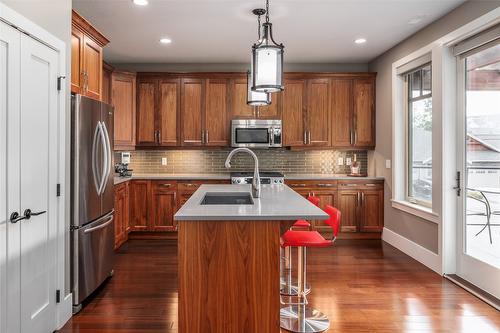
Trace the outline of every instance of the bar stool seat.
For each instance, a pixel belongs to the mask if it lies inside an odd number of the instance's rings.
[[[294,227],[304,228],[308,228],[310,227],[310,223],[308,221],[304,220],[297,220],[293,225],[292,229]]]
[[[282,243],[282,246],[287,247],[289,246],[294,247],[298,247],[302,246],[307,247],[328,247],[332,245],[332,241],[324,238],[321,234],[316,231],[302,231],[290,230],[284,233],[281,239]]]

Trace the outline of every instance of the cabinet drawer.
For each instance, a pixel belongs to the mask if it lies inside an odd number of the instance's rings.
[[[338,188],[341,189],[378,189],[383,188],[384,184],[384,180],[339,180],[338,183]]]
[[[194,192],[203,184],[229,184],[229,180],[192,180],[194,181],[188,180],[178,181],[177,183],[177,187],[179,191],[186,192]]]
[[[307,189],[320,190],[324,189],[326,190],[330,189],[334,190],[337,189],[338,180],[335,180],[287,180],[284,182],[290,187],[295,190]]]
[[[170,181],[164,180],[166,181],[154,181],[152,182],[153,190],[156,191],[176,191],[177,189],[177,182],[175,181]]]

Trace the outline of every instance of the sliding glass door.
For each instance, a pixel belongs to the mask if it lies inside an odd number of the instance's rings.
[[[500,299],[500,43],[490,43],[468,51],[459,57],[458,86],[460,98],[458,136],[460,140],[459,162],[460,172],[463,178],[460,202],[459,226],[457,244],[457,275]]]

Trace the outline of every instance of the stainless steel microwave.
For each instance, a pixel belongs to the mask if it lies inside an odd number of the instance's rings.
[[[231,127],[231,143],[232,147],[263,148],[273,148],[282,147],[282,124],[281,120],[269,120],[251,119],[247,120],[243,119],[241,120],[232,120]]]

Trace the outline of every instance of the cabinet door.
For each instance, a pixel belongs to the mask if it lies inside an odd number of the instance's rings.
[[[112,75],[112,91],[111,100],[114,107],[114,144],[116,150],[125,149],[130,149],[135,146],[136,96],[136,85],[135,74],[119,72],[114,72]]]
[[[157,145],[157,135],[155,123],[155,108],[156,104],[155,97],[157,82],[153,80],[151,81],[139,81],[137,84],[137,126],[137,145]]]
[[[358,231],[358,208],[359,192],[354,190],[338,190],[338,208],[341,213],[341,232],[354,232]]]
[[[130,223],[132,231],[144,231],[149,229],[149,207],[151,192],[151,185],[150,181],[140,180],[133,180],[130,185]]]
[[[159,141],[161,146],[176,146],[178,143],[178,137],[179,133],[178,128],[178,124],[180,108],[180,80],[176,79],[170,80],[160,80],[159,85],[159,107],[158,114],[160,127],[159,130]]]
[[[71,37],[71,92],[76,93],[80,93],[83,85],[82,65],[83,67],[83,53],[82,55],[83,47],[83,33],[73,27]]]
[[[276,93],[271,95],[271,104],[267,106],[261,106],[257,107],[257,117],[260,119],[281,119],[281,93]]]
[[[181,88],[181,136],[182,140],[181,144],[184,146],[201,146],[203,143],[203,112],[203,102],[204,98],[203,93],[203,80],[199,79],[182,79]]]
[[[84,89],[83,93],[88,97],[100,100],[101,95],[102,83],[102,47],[97,44],[93,39],[85,35],[83,39],[84,42],[83,47],[83,66],[84,80],[83,85]]]
[[[332,119],[331,123],[332,129],[332,147],[351,147],[353,137],[352,128],[353,124],[352,113],[352,80],[340,79],[333,79],[331,83],[331,103],[332,111],[331,109]]]
[[[331,132],[330,127],[331,123],[330,118],[330,85],[328,79],[317,79],[313,80],[309,80],[307,90],[307,124],[308,136],[307,141],[309,146],[325,147],[330,145],[330,140]]]
[[[383,228],[384,193],[382,189],[375,189],[373,190],[363,190],[361,193],[361,206],[360,227],[361,231],[370,232],[381,232]]]
[[[304,146],[306,141],[305,114],[305,107],[306,99],[305,95],[306,91],[306,80],[287,80],[285,83],[285,89],[282,93],[283,109],[284,110],[283,115],[283,138],[284,146]]]
[[[205,117],[204,121],[205,125],[205,144],[209,146],[220,146],[222,147],[229,146],[229,128],[230,126],[228,120],[228,80],[224,79],[208,79],[206,82],[205,105]]]
[[[231,119],[247,119],[256,118],[256,111],[255,107],[247,105],[247,82],[246,78],[237,78],[232,81],[232,85],[231,94],[232,96],[231,101]]]
[[[115,250],[119,247],[127,240],[129,208],[128,201],[128,183],[123,183],[115,186],[115,213],[114,217],[115,235]]]
[[[337,191],[321,190],[314,190],[312,194],[320,199],[319,207],[323,209],[327,205],[331,206],[336,207],[337,203]],[[323,232],[331,232],[332,230],[330,226],[321,220],[317,220],[312,222],[314,229]]]
[[[175,231],[175,223],[173,217],[176,211],[176,193],[175,184],[168,182],[156,182],[153,187],[152,204],[152,231]]]
[[[357,147],[364,147],[366,148],[375,147],[375,108],[374,104],[375,94],[375,82],[371,79],[357,79],[353,81],[354,117],[354,145]]]
[[[106,103],[111,105],[112,103],[111,99],[112,97],[112,86],[111,81],[112,83],[112,78],[113,68],[109,65],[104,62],[103,63],[103,68],[102,85],[102,89],[101,100]],[[134,103],[133,103],[135,106],[135,95],[134,98]]]

